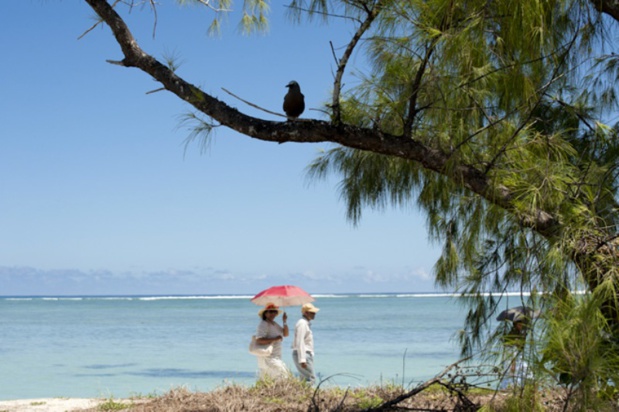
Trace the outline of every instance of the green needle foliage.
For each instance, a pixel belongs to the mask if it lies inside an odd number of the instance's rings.
[[[450,159],[439,173],[411,160],[339,146],[325,152],[307,167],[310,179],[321,179],[333,174],[340,176],[340,193],[347,205],[347,217],[355,224],[360,221],[364,208],[409,207],[413,205],[426,214],[430,240],[442,243],[443,251],[435,267],[436,283],[447,289],[460,291],[469,297],[469,312],[464,331],[460,336],[464,356],[500,341],[491,321],[503,304],[506,292],[522,292],[522,303],[542,310],[546,324],[538,333],[547,346],[541,353],[554,365],[552,370],[538,363],[538,369],[571,376],[581,376],[582,366],[549,355],[560,342],[565,359],[579,358],[575,350],[603,345],[587,359],[587,378],[577,378],[578,387],[598,390],[601,379],[616,382],[616,376],[595,362],[619,356],[615,347],[594,341],[604,333],[616,338],[619,325],[619,304],[617,263],[617,169],[619,150],[616,125],[607,124],[617,105],[615,83],[619,69],[617,56],[603,52],[613,31],[588,0],[525,0],[521,1],[451,0],[293,0],[289,7],[295,19],[345,17],[363,29],[363,21],[372,21],[362,32],[361,52],[367,64],[356,86],[342,91],[336,107],[328,104],[334,122],[368,128],[402,141],[411,140]],[[473,193],[457,171],[464,165],[478,170],[496,193],[510,193],[507,203]],[[260,27],[266,4],[245,2],[244,27]],[[591,295],[575,300],[572,293],[584,289]],[[561,327],[573,314],[578,321]],[[594,342],[570,339],[572,334]]]
[[[381,209],[391,205],[406,207],[413,204],[426,214],[430,238],[443,244],[443,252],[435,266],[436,284],[469,295],[469,314],[461,340],[464,356],[489,344],[494,332],[490,321],[500,307],[506,292],[523,292],[523,304],[541,306],[547,320],[545,357],[554,350],[560,332],[566,348],[553,358],[555,372],[576,374],[579,367],[557,361],[562,356],[571,359],[577,349],[596,348],[588,357],[587,380],[580,379],[577,387],[591,389],[606,378],[617,384],[617,376],[601,366],[601,360],[615,360],[619,354],[613,344],[576,340],[586,337],[599,340],[602,332],[617,337],[617,265],[616,254],[618,141],[615,126],[604,123],[616,106],[617,58],[602,53],[610,29],[586,1],[534,1],[504,2],[468,1],[409,1],[383,1],[384,7],[363,47],[372,70],[360,76],[361,84],[345,93],[342,103],[342,122],[379,130],[403,139],[412,139],[449,156],[450,161],[444,173],[438,174],[412,161],[337,146],[319,157],[308,168],[310,178],[323,178],[331,174],[341,176],[340,194],[348,206],[348,217],[357,224],[365,207]],[[452,171],[462,164],[474,166],[492,181],[496,189],[512,193],[508,209],[471,193]],[[578,301],[590,309],[571,313],[578,323],[562,329],[562,322],[570,318],[564,311],[548,309],[562,302],[574,302],[572,291],[586,289],[591,295]],[[541,212],[554,218],[552,230],[541,230],[532,223]]]
[[[527,0],[513,1],[451,0],[292,0],[288,8],[295,19],[320,17],[334,25],[344,21],[356,29],[344,54],[338,59],[332,99],[326,108],[330,123],[317,121],[292,124],[260,123],[263,141],[316,141],[307,136],[328,130],[350,147],[336,145],[307,167],[310,178],[321,179],[333,174],[340,178],[340,191],[352,223],[359,223],[364,208],[417,207],[426,217],[430,240],[442,244],[442,254],[434,267],[437,285],[468,295],[469,313],[460,339],[464,355],[494,347],[500,340],[492,319],[505,307],[506,292],[521,292],[521,303],[542,311],[534,336],[542,347],[532,351],[531,368],[565,384],[582,405],[618,384],[617,368],[619,329],[619,250],[617,188],[619,157],[618,124],[613,124],[617,108],[618,56],[611,52],[619,16],[615,3],[608,0]],[[191,87],[196,96],[187,96],[177,80],[166,87],[214,118],[205,120],[196,113],[186,119],[197,121],[196,134],[207,134],[218,125],[218,113],[230,114],[224,106],[214,110],[207,94]],[[242,7],[241,25],[246,33],[266,28],[267,0],[245,0]],[[343,88],[342,74],[353,52],[361,65],[354,88]],[[193,0],[215,10],[214,26],[219,26],[219,16],[234,5],[229,1]],[[220,115],[236,130],[260,133],[247,118]],[[149,70],[150,63],[138,66],[162,82],[169,80],[170,72]],[[361,145],[341,130],[351,130],[373,144]],[[536,353],[543,353],[543,361],[536,361]]]
[[[612,333],[607,320],[599,312],[600,302],[590,295],[566,298],[556,302],[553,313],[546,323],[546,331],[541,360],[541,364],[551,376],[555,377],[557,383],[565,388],[566,396],[566,404],[570,403],[577,410],[591,409],[606,404],[608,400],[617,396],[617,390],[615,385],[619,378],[619,365],[618,342],[612,338]]]

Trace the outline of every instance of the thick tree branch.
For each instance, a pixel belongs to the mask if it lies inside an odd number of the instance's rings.
[[[513,212],[512,195],[507,188],[493,184],[486,175],[474,167],[464,164],[448,167],[449,155],[437,149],[424,145],[413,139],[403,139],[377,130],[315,120],[299,122],[276,122],[259,119],[244,114],[182,79],[166,66],[142,50],[122,19],[106,0],[85,0],[110,27],[124,55],[124,59],[118,63],[124,66],[137,68],[147,73],[162,84],[164,88],[190,104],[219,123],[245,135],[259,140],[282,143],[286,142],[311,143],[331,142],[352,148],[401,158],[421,163],[426,169],[445,175],[496,205]],[[524,220],[524,224],[533,228],[543,235],[549,237],[554,235],[557,223],[554,217],[542,210]]]
[[[242,113],[177,76],[172,70],[141,49],[123,20],[106,0],[85,0],[111,29],[116,40],[121,48],[124,58],[116,63],[126,67],[134,67],[150,75],[166,89],[219,123],[249,137],[265,141],[282,143],[286,142],[309,143],[332,142],[351,148],[404,159],[419,163],[426,169],[443,175],[517,217],[523,225],[531,228],[548,239],[556,239],[562,227],[557,217],[541,210],[531,211],[525,215],[520,214],[513,193],[499,182],[493,181],[491,176],[471,165],[455,162],[449,154],[410,138],[405,139],[373,129],[344,124],[337,121],[330,122],[314,120],[298,122],[278,122],[259,119]],[[600,248],[600,239],[596,236],[584,236],[574,245],[565,245],[574,262],[581,270],[592,292],[609,277],[615,277],[618,257],[615,252],[618,242]],[[619,0],[591,0],[597,9],[619,21]],[[619,303],[609,300],[602,308],[607,317],[619,327]]]

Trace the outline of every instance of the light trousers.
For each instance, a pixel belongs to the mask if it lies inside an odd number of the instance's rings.
[[[298,351],[294,350],[292,353],[293,360],[296,367],[299,372],[301,379],[308,382],[313,385],[315,382],[314,364],[313,359],[313,354],[309,352],[306,352],[306,368],[302,367],[299,361]]]

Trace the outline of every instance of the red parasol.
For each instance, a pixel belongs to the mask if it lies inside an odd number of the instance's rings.
[[[288,285],[284,285],[280,286],[274,286],[264,290],[259,293],[250,300],[257,305],[264,306],[271,303],[281,307],[302,305],[314,301],[314,298],[302,289],[296,286]]]

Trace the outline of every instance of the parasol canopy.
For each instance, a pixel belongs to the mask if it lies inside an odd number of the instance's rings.
[[[527,306],[520,306],[507,309],[501,312],[496,319],[498,321],[526,322],[538,317],[540,314],[540,310],[534,310]]]
[[[302,305],[306,303],[309,303],[315,300],[314,298],[302,289],[296,286],[288,285],[284,285],[280,286],[274,286],[264,290],[254,296],[251,300],[255,305],[266,306],[269,302],[281,307]]]

